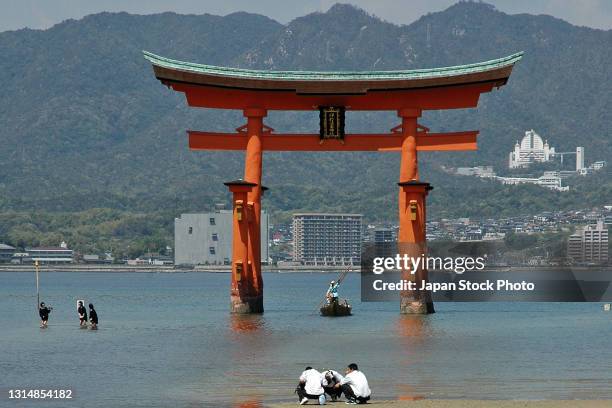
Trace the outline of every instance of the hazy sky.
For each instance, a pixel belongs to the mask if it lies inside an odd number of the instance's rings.
[[[315,11],[326,11],[330,6],[339,1],[317,0],[84,0],[0,0],[0,31],[12,30],[26,27],[33,28],[47,28],[68,18],[77,19],[89,14],[105,11],[125,11],[136,14],[148,14],[169,11],[185,14],[201,14],[206,13],[223,15],[242,10],[266,15],[284,24],[296,17]],[[489,0],[488,3],[494,4],[499,10],[512,14],[520,13],[547,14],[566,20],[573,24],[605,29],[612,29],[612,0]],[[340,2],[354,4],[388,21],[400,24],[409,24],[428,12],[441,11],[457,1],[455,0],[346,0]]]

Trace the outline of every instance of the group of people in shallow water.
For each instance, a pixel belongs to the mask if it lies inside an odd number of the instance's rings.
[[[53,308],[49,306],[46,306],[44,302],[41,302],[39,306],[39,314],[41,321],[40,328],[47,328],[48,326],[49,315]],[[79,326],[82,328],[88,328],[88,317],[87,310],[84,306],[83,301],[78,301],[77,311],[79,318]],[[89,302],[89,328],[96,331],[98,324],[98,316],[93,304]]]
[[[296,389],[300,405],[306,404],[310,399],[317,400],[320,405],[325,405],[327,400],[326,393],[330,397],[332,401],[336,401],[344,394],[346,400],[345,404],[366,404],[370,399],[371,391],[366,377],[358,368],[357,364],[352,363],[347,366],[344,376],[334,370],[324,370],[322,373],[309,366],[305,370],[299,377],[299,383]]]

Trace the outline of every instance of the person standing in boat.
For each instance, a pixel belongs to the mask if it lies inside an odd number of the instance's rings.
[[[332,280],[327,291],[326,295],[328,302],[328,303],[337,302],[338,300],[338,291],[339,283],[333,280]]]
[[[88,321],[87,312],[86,308],[84,306],[83,301],[78,301],[78,305],[77,312],[79,316],[79,322],[81,327],[86,326]]]
[[[41,321],[41,328],[47,328],[48,322],[49,314],[53,308],[51,307],[47,307],[44,302],[41,302],[39,306],[39,314]]]
[[[94,308],[94,306],[91,302],[89,305],[90,313],[90,317],[91,329],[93,330],[97,330],[98,321],[98,317],[97,313]]]

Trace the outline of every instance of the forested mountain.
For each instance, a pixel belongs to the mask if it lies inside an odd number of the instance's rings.
[[[157,234],[169,233],[172,217],[181,211],[203,211],[230,196],[221,182],[242,176],[243,155],[236,153],[188,151],[185,129],[230,130],[244,123],[241,113],[189,109],[182,95],[164,88],[156,79],[140,51],[146,50],[172,58],[218,65],[264,69],[373,70],[424,68],[476,62],[525,51],[507,86],[482,97],[478,110],[429,112],[421,120],[434,131],[481,129],[478,153],[421,154],[422,178],[436,186],[430,200],[432,217],[494,215],[612,203],[612,184],[608,170],[578,183],[570,193],[559,193],[532,186],[513,187],[445,174],[440,166],[492,164],[500,169],[506,166],[508,153],[526,129],[533,128],[560,151],[574,150],[577,145],[585,146],[587,162],[612,159],[612,90],[612,32],[579,27],[549,16],[507,15],[484,3],[461,2],[443,11],[426,15],[410,25],[392,25],[351,6],[338,4],[325,13],[313,13],[283,25],[263,16],[238,12],[227,16],[162,14],[142,16],[119,13],[103,13],[64,22],[46,30],[22,30],[0,33],[0,215],[0,242],[26,226],[37,231],[39,219],[95,208],[109,208],[104,214],[142,214],[169,219]],[[265,153],[263,182],[271,188],[264,205],[280,220],[295,211],[351,211],[364,213],[370,219],[395,219],[399,159],[397,155],[365,153]],[[348,113],[347,131],[385,131],[399,123],[395,113]],[[271,112],[265,122],[279,131],[317,130],[317,114]]]

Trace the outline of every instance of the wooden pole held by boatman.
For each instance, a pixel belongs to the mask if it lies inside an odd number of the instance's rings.
[[[37,299],[37,308],[36,306],[37,311],[39,310],[40,306],[39,284],[39,261],[37,260],[35,261],[36,279]]]

